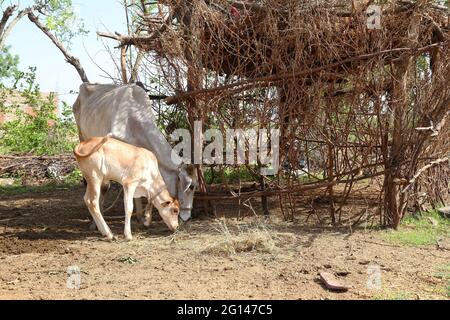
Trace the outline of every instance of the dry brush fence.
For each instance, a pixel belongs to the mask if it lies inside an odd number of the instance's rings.
[[[379,177],[381,182],[379,201],[381,223],[396,228],[409,207],[435,206],[447,201],[449,194],[449,142],[450,84],[448,9],[438,1],[351,1],[271,0],[249,1],[215,0],[159,0],[157,10],[149,11],[149,2],[131,1],[130,6],[139,16],[134,33],[124,36],[117,34],[100,34],[117,40],[122,49],[132,45],[149,55],[152,68],[162,74],[164,84],[172,96],[166,99],[167,104],[186,110],[192,130],[194,120],[202,120],[205,127],[234,128],[281,128],[280,163],[290,163],[278,179],[259,178],[264,190],[240,193],[239,198],[278,196],[286,211],[295,212],[295,195],[314,188],[324,188],[330,200],[330,216],[333,223],[339,223],[342,209],[358,181]],[[321,171],[324,175],[306,184],[295,178],[293,172],[299,168],[299,159],[304,159],[312,175]],[[381,8],[381,24],[379,29],[368,28],[367,8],[375,4]],[[203,199],[217,199],[237,196],[208,194],[198,196]],[[337,184],[344,185],[337,193]]]

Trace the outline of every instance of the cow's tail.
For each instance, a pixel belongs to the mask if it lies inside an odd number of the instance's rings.
[[[91,151],[85,154],[81,153],[79,150],[81,146],[83,143],[78,144],[74,149],[73,151],[74,155],[78,158],[87,158],[89,157],[100,149],[108,140],[112,135],[110,132],[109,134],[102,138],[101,142],[96,145]]]

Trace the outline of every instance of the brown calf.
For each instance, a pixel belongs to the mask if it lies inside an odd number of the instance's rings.
[[[157,160],[153,153],[145,149],[136,147],[113,138],[109,135],[105,137],[94,137],[79,144],[75,147],[74,151],[78,164],[87,183],[87,187],[84,199],[98,229],[107,239],[112,239],[113,235],[102,216],[100,208],[101,187],[114,180],[123,186],[124,194],[125,220],[124,234],[126,239],[131,240],[131,217],[133,210],[133,198],[147,197],[149,205],[153,204],[158,210],[163,220],[170,230],[174,231],[178,228],[179,205],[178,201],[170,196],[165,183],[159,171]]]

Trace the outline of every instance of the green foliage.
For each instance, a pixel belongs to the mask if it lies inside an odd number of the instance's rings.
[[[0,112],[15,115],[15,119],[0,125],[0,149],[5,152],[32,153],[38,155],[52,155],[70,152],[75,145],[77,133],[76,125],[68,119],[62,119],[58,117],[57,112],[58,107],[55,103],[54,96],[50,95],[47,99],[42,98],[39,90],[39,86],[35,84],[35,68],[30,68],[28,72],[17,72],[14,74],[12,87],[8,88],[4,85],[0,85]],[[18,104],[8,104],[8,98],[15,97],[20,98],[20,102],[24,104],[32,107],[33,114],[26,113]],[[67,114],[69,111],[68,105],[64,104],[63,109],[63,114]]]
[[[74,9],[72,0],[36,0],[36,3],[44,6],[44,12],[46,13],[45,20],[45,24],[48,29],[52,31],[59,40],[67,44],[69,44],[74,37],[81,34],[87,34],[88,32],[85,27],[83,22],[78,16]]]
[[[63,184],[70,185],[79,185],[81,182],[83,178],[81,171],[77,168],[63,178]]]
[[[22,7],[22,2],[18,0],[14,1],[6,1],[0,0],[0,10],[5,10],[7,6],[16,4],[18,7],[16,13],[27,8],[34,8],[33,13],[39,15],[39,19],[44,21],[45,26],[63,43],[67,46],[69,46],[73,38],[78,35],[87,34],[88,32],[85,27],[83,21],[79,17],[74,8],[72,0],[28,0]]]
[[[11,77],[18,72],[17,65],[18,67],[19,59],[17,55],[13,55],[9,52],[9,48],[7,47],[3,47],[5,48],[0,49],[0,80]]]
[[[205,180],[207,184],[213,184],[224,183],[223,178],[230,183],[235,183],[240,181],[245,182],[255,181],[255,178],[251,171],[249,171],[247,167],[243,166],[237,168],[225,168],[223,175],[219,172],[214,170],[214,173],[212,168],[205,168],[204,174]]]
[[[449,219],[441,217],[437,211],[433,211],[419,215],[414,215],[406,217],[397,231],[391,230],[386,231],[385,238],[390,242],[405,245],[415,246],[428,245],[435,245],[438,240],[443,237],[450,237],[450,223]],[[432,224],[434,220],[437,224],[436,226]]]

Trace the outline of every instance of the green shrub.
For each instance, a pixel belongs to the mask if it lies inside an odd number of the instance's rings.
[[[385,236],[386,240],[395,243],[412,246],[429,245],[436,244],[441,237],[450,237],[450,223],[449,219],[441,217],[437,211],[433,211],[417,215],[412,215],[405,218],[398,230],[390,230],[386,231]],[[434,226],[432,222],[437,223]]]
[[[213,184],[224,183],[223,178],[230,183],[235,183],[240,181],[243,182],[256,181],[254,175],[246,166],[242,166],[238,168],[225,168],[223,175],[218,171],[213,172],[214,168],[205,168],[204,174],[205,180],[207,184]]]
[[[71,112],[67,104],[63,105],[63,118],[58,117],[57,112],[58,107],[55,103],[54,96],[50,95],[47,99],[42,98],[40,93],[39,86],[35,84],[35,69],[31,67],[28,73],[18,72],[14,75],[14,84],[9,88],[3,85],[0,86],[0,112],[11,114],[15,114],[15,119],[0,125],[0,150],[5,153],[30,153],[38,155],[52,155],[70,152],[76,143],[77,131],[75,123],[68,116]],[[19,105],[6,105],[7,97],[13,94],[19,94],[25,104],[31,106],[34,114],[32,115],[28,114],[21,109]]]
[[[77,168],[73,170],[73,171],[63,178],[63,183],[66,184],[71,185],[75,185],[80,184],[83,178],[81,171]]]

